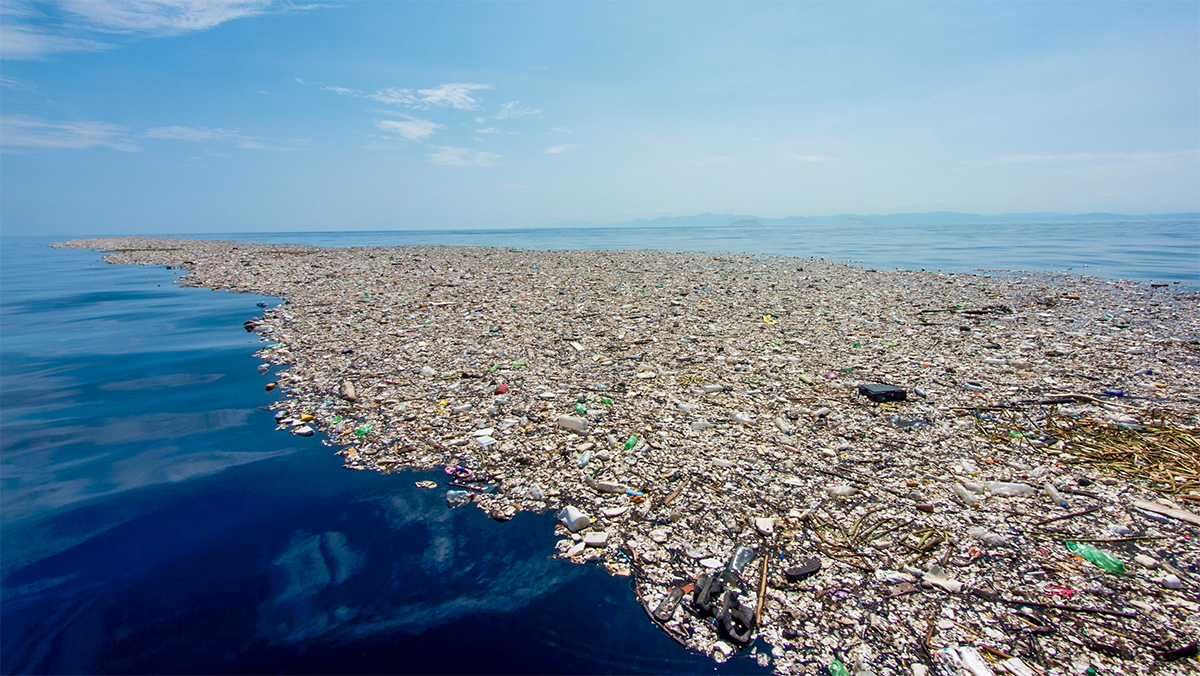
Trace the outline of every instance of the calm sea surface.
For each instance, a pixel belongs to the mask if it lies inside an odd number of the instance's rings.
[[[49,238],[5,238],[0,239],[0,663],[3,673],[380,673],[741,673],[761,671],[749,657],[739,657],[720,667],[681,648],[652,626],[636,602],[628,580],[548,558],[554,542],[552,515],[523,514],[501,525],[472,508],[448,509],[441,492],[416,489],[412,483],[438,474],[349,472],[319,438],[303,439],[275,431],[269,407],[280,395],[265,392],[253,353],[259,342],[241,326],[275,299],[177,287],[177,270],[102,264],[96,252],[48,249]],[[539,248],[622,248],[780,253],[860,262],[878,268],[1071,270],[1090,275],[1200,284],[1200,224],[1194,221],[986,226],[853,226],[666,229],[622,228],[433,232],[288,233],[225,235],[247,240],[328,245],[462,244]]]

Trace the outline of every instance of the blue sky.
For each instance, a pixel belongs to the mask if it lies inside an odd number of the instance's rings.
[[[379,2],[312,5],[251,0],[200,2],[180,0],[2,0],[0,20],[0,229],[5,234],[84,234],[544,226],[572,220],[607,222],[713,212],[770,217],[950,210],[989,214],[1027,211],[1149,213],[1200,210],[1200,3],[715,3],[455,3]]]

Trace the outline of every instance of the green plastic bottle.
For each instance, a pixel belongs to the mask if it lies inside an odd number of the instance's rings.
[[[1113,555],[1090,545],[1067,541],[1063,543],[1069,551],[1087,560],[1109,572],[1122,575],[1126,570],[1124,563]]]
[[[624,450],[632,450],[637,443],[638,438],[631,435],[624,444]]]
[[[587,408],[581,403],[577,403],[574,408],[576,412],[582,415],[587,416],[588,412]]]
[[[835,659],[829,664],[828,671],[830,676],[850,676],[850,672],[840,660]]]

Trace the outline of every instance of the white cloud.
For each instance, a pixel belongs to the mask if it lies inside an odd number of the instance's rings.
[[[49,2],[35,2],[31,0],[9,0],[4,3],[5,23],[0,29],[4,59],[37,59],[54,53],[72,51],[96,51],[113,48],[108,36],[120,35],[142,38],[173,36],[210,29],[230,20],[257,15],[276,10],[287,11],[305,8],[289,3],[278,3],[271,0],[53,0]]]
[[[578,145],[566,144],[561,145],[557,145],[546,148],[544,152],[550,154],[562,154],[569,149],[578,148]]]
[[[492,89],[491,85],[467,83],[448,83],[433,88],[413,90],[404,88],[387,88],[365,96],[365,98],[392,105],[401,105],[424,110],[435,108],[448,107],[461,110],[478,110],[478,102],[470,93],[474,91]]]
[[[434,164],[456,166],[492,166],[493,160],[498,159],[500,155],[463,148],[446,146],[439,146],[436,151],[427,155],[430,162]]]
[[[473,91],[491,89],[491,85],[466,83],[453,83],[451,84],[444,84],[432,89],[422,89],[417,92],[421,102],[427,105],[435,107],[442,107],[449,106],[456,109],[471,110],[478,108],[477,101],[469,93]]]
[[[837,161],[839,158],[821,155],[804,155],[796,153],[784,152],[783,156],[796,161],[804,163],[821,163]]]
[[[519,107],[520,101],[514,101],[502,104],[499,112],[495,114],[494,118],[499,120],[538,114],[542,112],[540,109],[531,108],[527,107],[523,108]]]
[[[0,59],[11,60],[37,59],[53,53],[73,51],[100,51],[111,48],[111,45],[94,40],[52,34],[36,27],[10,23],[0,24]]]
[[[415,118],[410,118],[402,120],[376,120],[376,125],[380,130],[398,134],[408,140],[420,140],[431,136],[435,131],[444,126],[428,120],[423,120]]]
[[[487,127],[483,128],[475,129],[475,132],[481,134],[493,134],[500,133],[499,129],[495,127]]]
[[[230,20],[261,14],[269,10],[272,3],[268,0],[58,0],[58,5],[89,29],[103,32],[160,36],[207,30]]]
[[[343,95],[348,95],[357,96],[361,94],[358,90],[342,87],[330,86],[321,87],[322,90],[334,92]],[[297,78],[298,82],[299,78]]]
[[[130,137],[128,130],[122,126],[101,122],[53,122],[27,116],[0,116],[0,143],[7,147],[81,149],[95,147],[105,147],[124,152],[136,152],[142,150]]]

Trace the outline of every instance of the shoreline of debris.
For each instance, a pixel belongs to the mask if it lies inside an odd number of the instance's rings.
[[[603,564],[612,574],[632,575],[647,614],[679,643],[722,660],[743,649],[779,673],[971,674],[1182,673],[1194,669],[1200,628],[1200,517],[1188,507],[1200,501],[1200,296],[1156,285],[1043,273],[979,274],[877,271],[824,261],[777,256],[631,251],[550,251],[434,246],[329,249],[210,240],[107,238],[52,245],[103,250],[108,262],[186,268],[181,284],[283,297],[286,301],[245,326],[264,338],[263,362],[286,367],[271,384],[288,394],[276,416],[281,428],[300,435],[326,434],[351,469],[445,468],[448,504],[475,503],[498,521],[521,511],[553,510],[560,515],[558,556]]]

